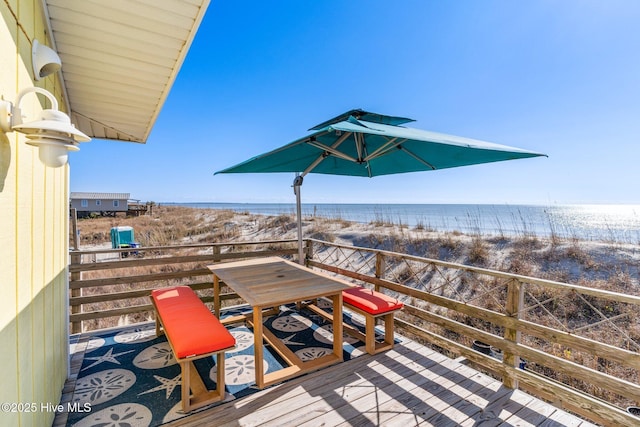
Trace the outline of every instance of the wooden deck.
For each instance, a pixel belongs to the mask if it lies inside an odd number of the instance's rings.
[[[423,426],[480,426],[508,425],[527,426],[589,426],[593,425],[522,392],[506,388],[499,382],[461,363],[409,340],[405,340],[392,350],[374,356],[364,355],[350,361],[324,369],[253,394],[200,412],[168,424],[175,427],[211,425],[222,426]]]
[[[508,389],[500,382],[464,364],[463,360],[454,360],[406,338],[398,337],[401,341],[393,349],[373,356],[365,354],[353,359],[268,388],[250,395],[198,411],[189,416],[163,425],[175,427],[226,426],[428,426],[576,426],[585,427],[594,425],[520,391]],[[74,393],[75,377],[81,366],[87,340],[80,337],[72,363],[72,379],[67,382],[62,401],[67,403]],[[53,426],[66,426],[66,413],[58,413]]]
[[[396,331],[405,331],[500,375],[506,385],[516,384],[546,399],[562,403],[564,407],[593,422],[609,426],[640,426],[638,419],[623,408],[640,402],[640,388],[634,375],[640,368],[640,346],[635,335],[628,333],[627,319],[640,308],[640,297],[410,255],[307,239],[308,266],[400,297],[406,302],[401,316],[396,316]],[[219,420],[234,425],[286,424],[290,419],[310,420],[310,424],[338,425],[346,420],[353,424],[387,424],[409,418],[408,425],[430,421],[433,425],[498,424],[506,418],[507,424],[588,425],[518,391],[510,391],[467,368],[411,342],[376,357],[365,356],[256,393],[188,417],[177,425],[217,425]],[[212,263],[271,256],[289,257],[297,252],[294,239],[235,243],[228,242],[141,248],[144,258],[119,260],[119,250],[70,251],[70,299],[72,331],[92,329],[96,320],[151,311],[152,305],[141,303],[137,298],[146,297],[152,288],[186,283],[196,291],[213,288],[212,272],[205,266]],[[502,352],[504,363],[470,349],[469,342],[479,340]],[[577,313],[597,309],[599,315],[568,319],[564,310],[569,300]],[[539,373],[510,368],[517,358],[525,359]],[[237,295],[231,291],[223,295],[225,304],[237,300]],[[479,293],[458,293],[472,282]],[[479,327],[460,322],[460,318],[480,320]],[[73,394],[72,379],[65,389],[63,400]],[[112,303],[110,309],[92,307],[99,302]],[[214,297],[203,292],[202,301],[212,304]],[[110,259],[96,263],[96,257],[107,255]],[[584,385],[579,391],[566,384]],[[489,310],[484,296],[492,296]],[[146,273],[140,274],[136,268],[144,266]],[[541,312],[529,319],[529,311]],[[124,285],[121,291],[112,285]]]

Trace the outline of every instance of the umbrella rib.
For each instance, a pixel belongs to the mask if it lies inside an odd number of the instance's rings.
[[[390,149],[403,142],[407,140],[405,139],[399,142],[395,142],[399,139],[396,137],[394,137],[381,146],[368,156],[364,158],[364,161],[368,161],[386,154]]]
[[[316,141],[310,140],[306,142],[318,148],[322,148],[323,146],[325,150],[329,148],[335,151],[336,148],[350,136],[351,132],[346,132],[330,147],[328,147],[323,144],[321,144]],[[309,173],[319,164],[326,158],[325,151],[301,173],[301,176],[305,176]]]
[[[434,170],[437,168],[431,164],[423,159],[404,147],[400,145],[399,144],[398,149],[399,149],[406,153],[413,158],[426,166]]]
[[[298,140],[286,145],[284,145],[269,152],[258,156],[259,157],[263,157],[267,155],[271,155],[291,148],[291,147],[299,145],[304,143],[307,141],[302,140]],[[324,131],[314,135],[315,138],[326,135],[328,132]]]
[[[320,149],[330,154],[348,161],[357,162],[357,159],[356,159],[341,152],[337,150],[332,147],[327,146],[316,141],[309,141],[308,144]]]

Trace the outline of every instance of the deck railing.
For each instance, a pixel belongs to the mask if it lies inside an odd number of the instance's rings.
[[[120,249],[107,249],[74,251],[70,251],[70,312],[69,319],[72,333],[114,326],[127,322],[149,320],[153,310],[149,297],[152,289],[169,286],[188,285],[199,291],[204,302],[213,302],[213,282],[211,272],[205,266],[216,262],[255,257],[274,256],[291,256],[297,253],[297,240],[279,240],[254,242],[201,244]],[[221,299],[231,299],[233,294],[224,294]]]
[[[640,297],[518,275],[393,252],[343,245],[308,238],[306,245],[308,265],[400,298],[405,302],[405,308],[395,321],[399,332],[458,357],[502,379],[506,386],[521,389],[598,423],[606,425],[631,425],[640,421],[622,408],[640,403],[640,334],[638,318]],[[148,296],[151,289],[176,284],[187,284],[199,290],[206,303],[212,301],[212,277],[205,265],[226,260],[274,255],[293,256],[297,253],[295,240],[189,245],[138,249],[138,253],[124,250],[76,251],[71,253],[70,303],[72,331],[101,327],[100,319],[127,316],[130,321],[151,319]],[[233,293],[224,293],[223,302],[235,298]]]

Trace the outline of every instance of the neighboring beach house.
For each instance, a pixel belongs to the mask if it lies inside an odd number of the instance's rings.
[[[77,129],[92,138],[145,143],[158,116],[208,6],[208,0],[167,0],[145,3],[55,0],[7,0],[0,3],[0,50],[2,57],[0,68],[0,98],[4,111],[0,120],[0,195],[0,362],[2,369],[0,402],[18,405],[15,412],[0,412],[0,424],[15,426],[50,426],[56,413],[49,405],[58,405],[69,367],[68,326],[69,168],[66,152],[78,148],[74,142],[49,146],[20,132],[8,110],[19,106],[25,122],[38,121],[44,109],[58,109],[70,116]],[[44,53],[44,65],[35,62],[37,50]],[[35,87],[49,91],[36,93]]]
[[[70,198],[70,207],[75,209],[80,217],[94,212],[101,213],[109,213],[114,214],[120,212],[128,212],[128,202],[130,198],[130,193],[106,193],[84,192],[72,192]]]

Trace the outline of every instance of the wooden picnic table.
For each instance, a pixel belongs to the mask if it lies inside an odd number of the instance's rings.
[[[342,291],[351,287],[345,282],[278,257],[263,258],[216,264],[208,266],[214,276],[214,307],[216,316],[220,317],[220,285],[221,281],[234,291],[252,307],[253,316],[229,319],[222,319],[223,324],[246,320],[254,328],[255,369],[256,383],[260,389],[281,381],[343,361],[342,338],[343,334],[342,315]],[[315,299],[325,297],[331,300],[333,305],[333,352],[309,361],[303,361],[269,330],[263,327],[263,310],[275,308],[277,313],[279,305]],[[263,361],[263,340],[269,343],[290,366],[265,375]]]

